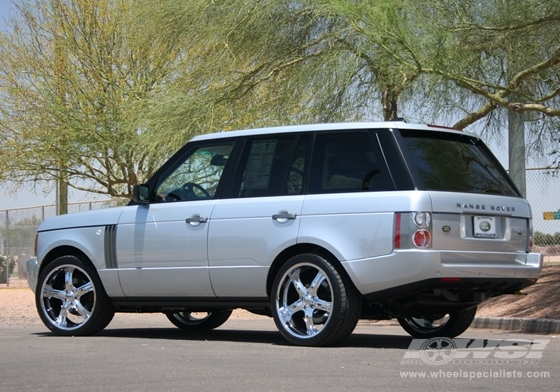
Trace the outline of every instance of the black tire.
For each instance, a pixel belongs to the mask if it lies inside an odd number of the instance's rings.
[[[312,253],[307,253],[293,256],[280,268],[273,281],[271,296],[271,308],[275,323],[282,336],[292,344],[308,346],[324,346],[337,344],[351,334],[355,328],[361,312],[361,298],[353,284],[344,272],[339,272],[334,263],[323,257]]]
[[[416,318],[412,317],[402,318],[398,318],[398,322],[407,333],[416,338],[423,338],[444,337],[453,338],[463,333],[471,325],[477,310],[477,306],[457,312],[447,314],[443,316],[437,316],[432,319],[428,318]]]
[[[201,331],[214,329],[225,323],[229,318],[232,313],[231,309],[226,311],[208,312],[188,312],[188,311],[172,313],[165,313],[168,319],[177,327],[186,331]]]
[[[74,256],[62,256],[46,266],[39,276],[37,288],[35,295],[36,305],[40,317],[43,322],[53,333],[63,336],[78,336],[91,335],[97,333],[105,328],[113,318],[115,311],[103,287],[95,269],[88,264],[83,262]]]

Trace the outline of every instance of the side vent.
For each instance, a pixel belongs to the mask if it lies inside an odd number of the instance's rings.
[[[104,245],[105,267],[108,269],[116,269],[118,266],[117,260],[116,245],[116,239],[117,225],[109,225],[105,227],[104,241]]]

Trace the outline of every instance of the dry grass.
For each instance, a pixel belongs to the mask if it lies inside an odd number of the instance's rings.
[[[560,319],[560,263],[544,266],[541,276],[536,284],[525,289],[522,292],[528,295],[506,295],[490,299],[482,304],[477,312],[477,316],[496,317],[546,318],[551,319]]]

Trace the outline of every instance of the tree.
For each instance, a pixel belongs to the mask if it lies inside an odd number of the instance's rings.
[[[169,152],[161,154],[145,142],[147,132],[143,126],[144,116],[148,103],[157,90],[172,82],[177,70],[187,60],[193,46],[183,46],[179,40],[161,40],[154,24],[150,23],[150,15],[146,3],[129,0],[103,0],[92,2],[85,0],[30,0],[14,4],[19,11],[18,18],[11,20],[9,31],[0,34],[0,140],[3,146],[0,158],[0,179],[9,179],[21,182],[32,180],[55,180],[67,181],[75,188],[120,197],[130,197],[132,185],[149,177]]]

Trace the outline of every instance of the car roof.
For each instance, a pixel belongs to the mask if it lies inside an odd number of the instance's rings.
[[[434,125],[416,124],[411,124],[400,121],[391,121],[389,122],[357,122],[335,123],[324,123],[301,125],[284,126],[228,131],[223,131],[216,133],[207,134],[195,136],[192,141],[208,140],[235,137],[263,135],[285,133],[292,133],[322,131],[332,131],[368,129],[400,129],[428,131],[465,134],[476,137],[479,137],[472,133],[448,127]]]

